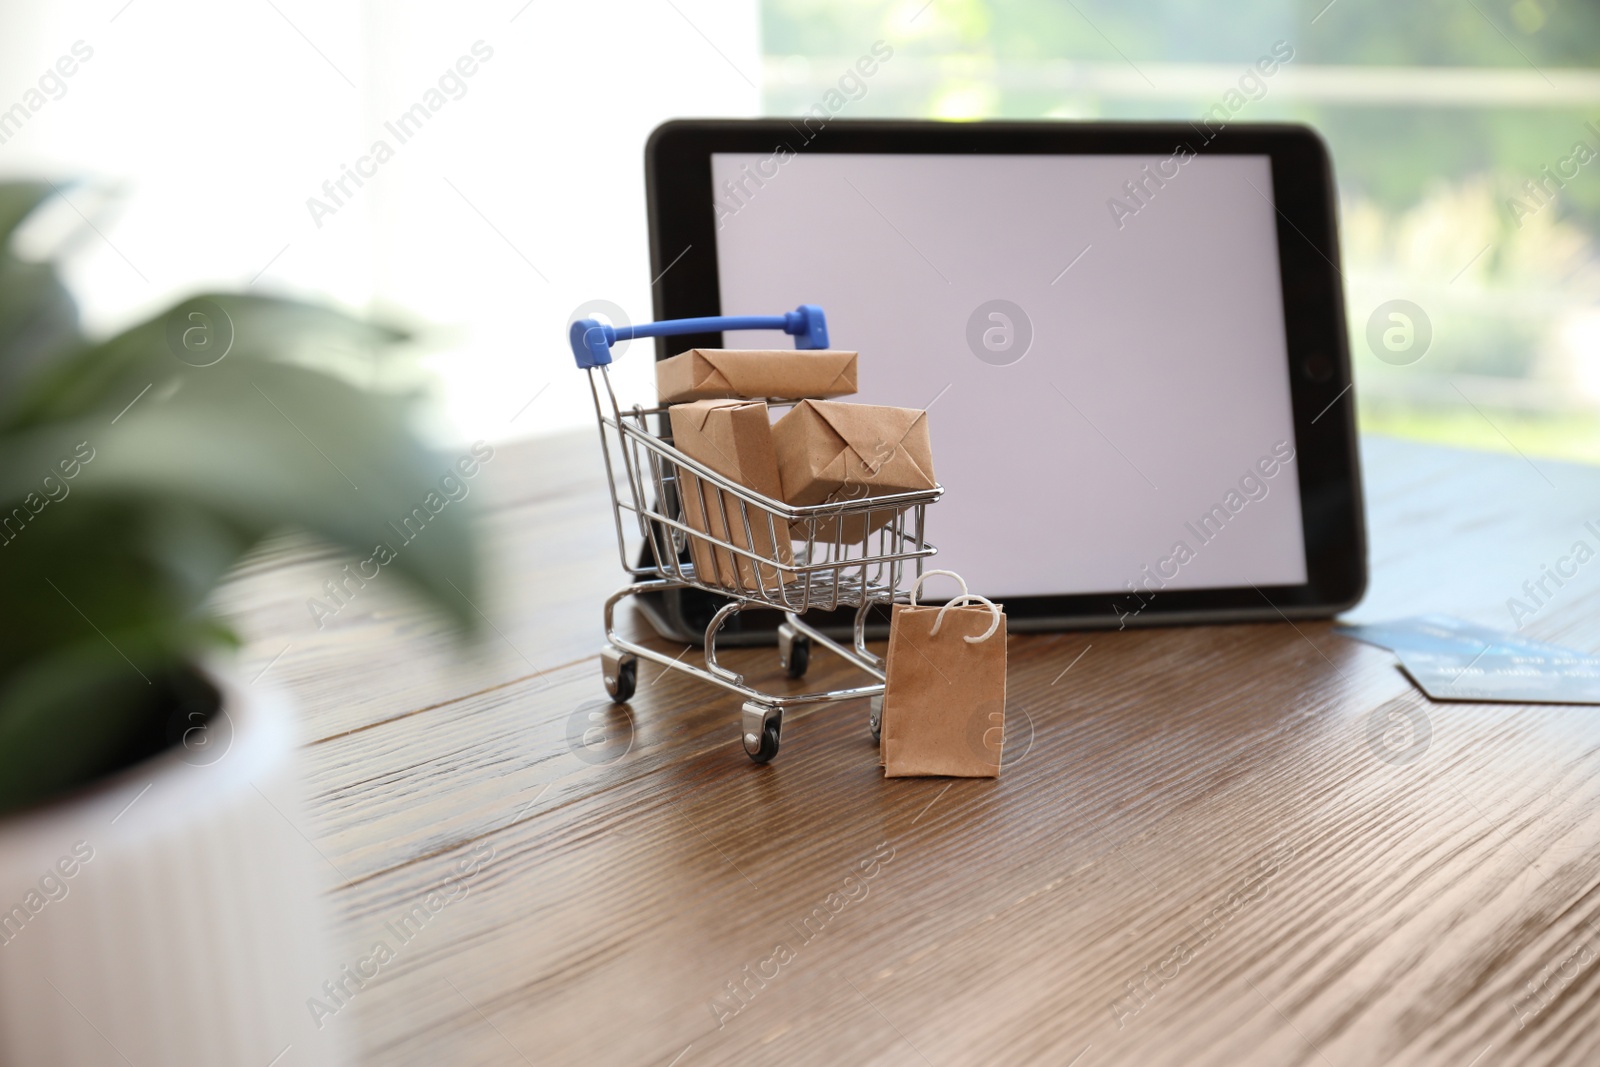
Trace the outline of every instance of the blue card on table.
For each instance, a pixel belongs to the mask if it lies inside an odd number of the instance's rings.
[[[1490,651],[1474,655],[1406,650],[1396,650],[1404,670],[1430,698],[1437,701],[1488,701],[1526,703],[1600,704],[1600,657],[1568,652],[1547,653]]]
[[[1396,652],[1410,651],[1443,654],[1458,653],[1469,657],[1484,653],[1514,653],[1583,655],[1577,651],[1499,631],[1445,615],[1429,614],[1381,623],[1335,626],[1334,633]]]

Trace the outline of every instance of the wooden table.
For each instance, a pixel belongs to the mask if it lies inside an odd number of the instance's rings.
[[[734,700],[644,663],[631,715],[604,702],[597,661],[601,600],[621,581],[593,433],[501,448],[481,479],[495,579],[480,607],[490,623],[483,652],[471,657],[377,582],[319,631],[304,605],[343,561],[312,550],[251,565],[224,595],[249,638],[244,666],[286,687],[304,710],[311,813],[305,832],[336,872],[337,958],[352,961],[433,889],[457,894],[335,1021],[373,1064],[1075,1064],[1497,1064],[1600,1062],[1600,738],[1597,708],[1428,704],[1382,652],[1308,623],[1011,636],[1008,765],[1001,780],[882,779],[859,703],[789,716],[778,761],[758,769],[740,751]],[[1440,610],[1508,628],[1507,601],[1600,519],[1600,470],[1372,439],[1364,442],[1374,574],[1363,620]],[[1592,562],[1526,625],[1534,637],[1600,649],[1600,563]],[[1429,734],[1406,763],[1369,738],[1402,718]],[[781,687],[771,648],[730,652],[733,667]],[[831,656],[817,655],[810,682],[842,676]]]

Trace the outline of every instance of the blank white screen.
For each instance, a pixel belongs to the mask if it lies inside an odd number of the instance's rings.
[[[941,549],[934,565],[961,572],[974,591],[997,597],[1304,583],[1306,576],[1297,470],[1292,461],[1263,478],[1257,463],[1294,445],[1270,161],[1266,156],[1193,157],[1181,164],[1162,156],[818,155],[714,154],[712,170],[718,204],[717,254],[723,314],[771,314],[805,302],[825,308],[833,347],[859,350],[860,402],[928,408],[936,474],[947,493],[928,513],[928,536]],[[1004,366],[984,361],[968,343],[969,320],[980,305],[1000,298],[1020,308],[1033,333],[1026,355]],[[992,346],[1013,345],[989,359],[1011,359],[1019,349],[1019,324],[984,317]],[[771,347],[770,333],[728,333],[728,347]],[[1145,180],[1137,199],[1124,184]]]

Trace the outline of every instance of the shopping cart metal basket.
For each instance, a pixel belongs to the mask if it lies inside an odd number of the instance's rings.
[[[741,725],[745,750],[758,764],[768,762],[778,751],[784,710],[801,705],[869,698],[871,733],[878,735],[884,679],[884,661],[866,648],[865,629],[869,609],[899,600],[936,549],[924,539],[926,508],[943,494],[942,488],[797,506],[770,499],[693,460],[674,447],[665,407],[620,406],[609,373],[613,345],[624,340],[729,330],[782,329],[802,349],[826,348],[829,342],[823,310],[812,304],[781,315],[703,317],[620,327],[587,318],[571,324],[569,339],[578,366],[588,373],[599,425],[621,564],[632,580],[604,603],[605,646],[601,657],[606,691],[616,703],[628,702],[635,691],[640,658],[712,683],[743,698]],[[749,607],[774,608],[787,614],[778,629],[779,665],[795,680],[805,675],[813,647],[827,648],[868,675],[872,682],[848,688],[793,694],[766,693],[718,662],[715,637],[730,617]],[[614,627],[615,606],[626,597],[679,588],[702,589],[728,598],[706,626],[702,667],[623,638]],[[804,612],[856,607],[853,645],[840,644],[802,620]],[[704,572],[694,561],[728,561]],[[630,555],[630,536],[648,546]],[[773,399],[775,408],[795,402]]]

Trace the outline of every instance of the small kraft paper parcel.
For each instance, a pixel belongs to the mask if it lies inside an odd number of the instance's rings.
[[[723,400],[699,401],[671,406],[669,413],[675,446],[691,458],[774,501],[782,501],[782,488],[774,451],[768,409],[763,401]],[[686,526],[789,566],[793,561],[787,522],[752,504],[742,516],[739,500],[680,467],[678,488]],[[796,576],[690,535],[690,554],[701,580],[736,588],[773,590]]]
[[[845,396],[857,392],[857,352],[833,350],[746,350],[692,349],[656,363],[658,398],[663,405],[696,400],[730,398],[791,400]]]
[[[796,405],[772,426],[773,442],[786,503],[797,505],[847,502],[870,497],[935,488],[927,414],[918,409],[806,400]],[[832,522],[819,520],[815,536],[829,541],[837,536],[851,542],[886,524],[895,514],[887,509],[871,515],[870,528],[864,516],[856,515],[846,520],[841,534]],[[805,540],[809,532],[796,526],[794,537]]]
[[[1002,608],[962,588],[962,594],[943,606],[918,606],[916,596],[922,580],[937,573],[960,578],[945,570],[926,572],[913,587],[910,603],[893,606],[885,670],[886,678],[880,725],[880,759],[886,777],[935,776],[998,777],[1001,769],[1006,693],[1006,623]]]

